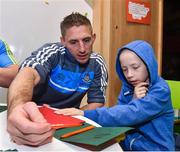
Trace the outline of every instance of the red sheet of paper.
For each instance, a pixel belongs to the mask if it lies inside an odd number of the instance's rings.
[[[84,121],[77,118],[71,117],[72,116],[67,116],[60,114],[58,114],[54,113],[55,110],[45,106],[41,106],[43,107],[39,107],[39,111],[43,114],[44,117],[47,121],[49,123],[52,125],[52,128],[56,129],[69,127],[80,126],[84,123]]]

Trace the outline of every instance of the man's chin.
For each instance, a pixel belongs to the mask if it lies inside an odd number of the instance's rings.
[[[90,59],[85,59],[83,60],[79,60],[77,61],[81,64],[86,64],[89,60]]]

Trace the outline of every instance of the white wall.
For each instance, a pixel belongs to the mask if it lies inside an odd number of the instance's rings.
[[[89,15],[87,16],[92,22],[92,8],[83,0],[0,0],[0,37],[7,41],[17,60],[20,63],[34,50],[41,46],[47,42],[55,42],[59,41],[60,35],[60,21],[67,15],[73,12],[79,12],[83,14],[87,13]],[[6,89],[0,88],[0,102],[6,102]]]

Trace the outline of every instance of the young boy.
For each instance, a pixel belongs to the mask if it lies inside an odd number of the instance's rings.
[[[127,134],[125,140],[120,143],[122,148],[127,151],[132,150],[139,151],[143,150],[158,151],[165,151],[174,150],[173,126],[173,119],[174,115],[170,97],[170,91],[168,86],[164,79],[161,78],[158,74],[158,66],[154,54],[153,49],[150,44],[144,41],[138,40],[130,43],[119,49],[117,57],[116,65],[116,69],[119,77],[122,81],[122,86],[117,105],[109,108],[106,107],[98,108],[94,110],[87,110],[83,111],[76,109],[67,109],[59,110],[58,113],[63,113],[67,115],[79,114],[91,119],[103,126],[130,126],[134,128],[134,130]]]

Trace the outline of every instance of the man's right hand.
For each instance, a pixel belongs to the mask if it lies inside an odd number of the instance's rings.
[[[9,133],[11,137],[12,141],[20,145],[25,145],[38,146],[51,142],[53,137],[54,131],[51,127],[49,123],[48,124],[42,115],[39,111],[37,105],[33,102],[26,102],[28,103],[18,105],[12,109],[12,111],[8,114],[7,125],[7,130]]]

